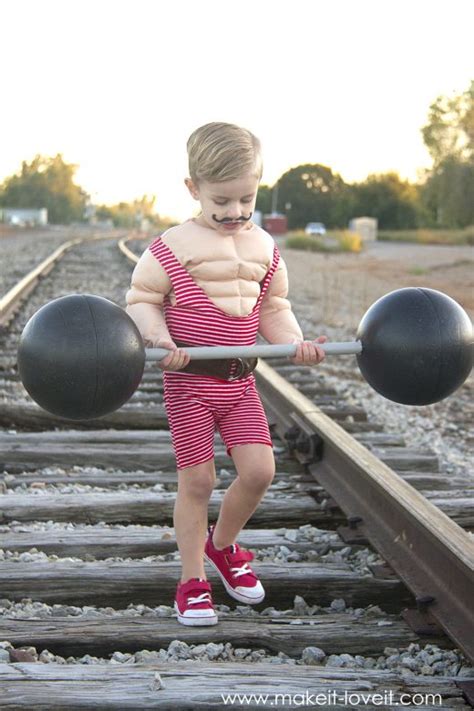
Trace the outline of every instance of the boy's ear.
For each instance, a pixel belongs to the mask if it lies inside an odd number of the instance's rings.
[[[198,191],[191,178],[185,178],[184,180],[185,184],[189,191],[191,195],[195,200],[199,199]]]

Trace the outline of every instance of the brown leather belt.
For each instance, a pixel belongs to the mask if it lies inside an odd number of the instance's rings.
[[[229,358],[225,359],[213,359],[191,360],[188,365],[179,371],[193,374],[209,376],[224,380],[231,381],[243,379],[246,377],[255,369],[258,362],[258,358]],[[174,340],[174,342],[178,348],[183,348],[194,347],[190,344],[179,341]]]

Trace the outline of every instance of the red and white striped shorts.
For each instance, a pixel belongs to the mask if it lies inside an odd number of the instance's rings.
[[[214,457],[214,432],[219,431],[229,456],[231,449],[237,445],[257,443],[273,446],[265,412],[252,375],[242,380],[224,381],[212,377],[167,371],[163,373],[165,406],[168,418],[178,469],[183,469],[208,461]]]

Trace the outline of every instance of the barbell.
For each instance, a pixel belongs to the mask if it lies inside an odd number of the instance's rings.
[[[133,320],[121,307],[102,297],[86,294],[72,294],[54,300],[41,307],[28,321],[21,336],[18,349],[18,370],[25,389],[42,408],[55,415],[74,420],[98,418],[117,409],[128,401],[140,384],[146,360],[161,360],[170,352],[165,349],[145,349],[141,336]],[[459,304],[450,297],[438,291],[426,288],[408,287],[391,292],[382,297],[369,308],[358,327],[356,341],[343,343],[325,343],[320,345],[328,355],[355,354],[362,376],[379,393],[390,400],[407,405],[427,405],[443,399],[454,392],[467,378],[472,368],[472,324],[467,314]],[[230,347],[212,346],[185,348],[192,359],[295,356],[296,344]]]

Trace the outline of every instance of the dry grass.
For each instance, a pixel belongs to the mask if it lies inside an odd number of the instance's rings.
[[[474,245],[474,225],[460,230],[426,229],[426,228],[415,230],[403,230],[397,231],[393,230],[379,231],[378,235],[378,239],[382,241],[412,242],[420,244],[459,245]]]
[[[297,292],[302,302],[308,304],[308,311],[316,323],[327,324],[334,327],[344,326],[354,333],[363,314],[378,298],[393,290],[410,286],[433,288],[446,293],[460,303],[470,316],[474,318],[474,292],[473,283],[474,265],[471,248],[464,246],[436,246],[411,244],[370,243],[360,254],[344,253],[307,253],[303,256],[298,250],[283,248],[282,255],[287,265],[290,278],[290,301],[293,292]]]

